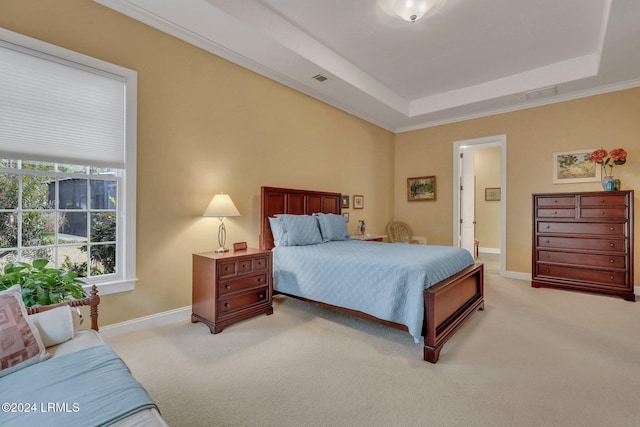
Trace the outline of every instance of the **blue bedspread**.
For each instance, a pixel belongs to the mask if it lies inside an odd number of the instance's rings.
[[[0,402],[3,406],[0,416],[0,425],[25,427],[34,426],[79,426],[84,427],[109,425],[143,409],[156,407],[145,390],[131,375],[127,367],[108,345],[100,345],[51,359],[26,368],[0,378]]]
[[[454,247],[382,243],[347,240],[304,246],[279,246],[274,249],[274,289],[281,292],[333,305],[360,311],[382,319],[405,325],[416,342],[420,340],[424,315],[423,290],[475,263],[469,251]]]

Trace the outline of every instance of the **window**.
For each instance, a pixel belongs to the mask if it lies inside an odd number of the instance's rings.
[[[137,74],[130,70],[0,29],[0,167],[0,268],[10,262],[22,261],[29,262],[39,258],[49,259],[51,266],[76,271],[90,284],[97,284],[102,295],[134,288],[135,268],[136,89]]]

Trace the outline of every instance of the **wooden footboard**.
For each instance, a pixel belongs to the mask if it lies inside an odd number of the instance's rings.
[[[424,340],[424,360],[433,363],[437,363],[441,349],[473,312],[484,309],[484,283],[483,264],[476,264],[424,290],[424,298],[425,307]]]
[[[91,322],[91,329],[97,331],[99,330],[98,323],[98,306],[100,302],[100,298],[98,294],[97,286],[93,285],[89,297],[82,299],[69,301],[57,304],[27,308],[27,311],[29,315],[49,310],[61,306],[68,305],[72,307],[89,306]]]

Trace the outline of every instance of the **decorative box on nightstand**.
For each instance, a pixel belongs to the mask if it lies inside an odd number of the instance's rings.
[[[242,251],[220,253],[210,252],[193,255],[192,302],[192,315],[190,320],[194,323],[200,321],[208,326],[212,334],[218,333],[231,324],[262,314],[273,314],[272,301],[272,255],[271,251],[263,251],[250,248]]]
[[[371,241],[383,242],[383,239],[388,236],[384,235],[380,235],[367,234],[363,235],[353,235],[349,237],[354,240]]]

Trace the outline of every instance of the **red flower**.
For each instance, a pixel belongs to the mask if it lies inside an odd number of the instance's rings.
[[[600,164],[603,170],[603,174],[610,176],[612,175],[614,165],[622,165],[626,163],[627,153],[623,148],[619,148],[612,150],[609,154],[605,149],[600,148],[591,153],[590,160],[596,163]]]
[[[608,154],[606,150],[605,150],[601,148],[596,150],[591,154],[590,159],[592,161],[598,163],[603,163]]]
[[[619,149],[615,149],[610,152],[610,157],[613,162],[617,165],[621,165],[625,163],[626,162],[627,152],[622,148],[617,148]]]

